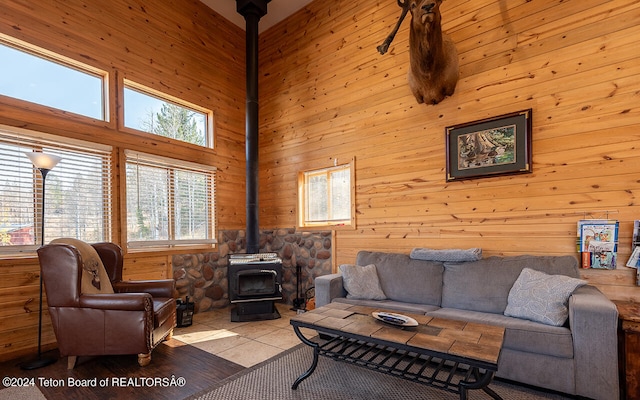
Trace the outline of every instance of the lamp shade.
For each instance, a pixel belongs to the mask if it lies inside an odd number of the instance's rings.
[[[26,155],[31,161],[36,168],[50,170],[54,168],[61,159],[61,157],[53,155],[40,152],[27,152]]]

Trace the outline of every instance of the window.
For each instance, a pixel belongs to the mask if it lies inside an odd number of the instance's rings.
[[[199,107],[151,90],[133,82],[125,80],[124,85],[124,126],[130,128],[206,147],[213,148],[212,119],[212,112]]]
[[[129,248],[144,247],[167,247],[181,245],[216,244],[214,233],[214,209],[215,168],[126,150],[126,200],[127,222],[127,239]]]
[[[106,73],[84,64],[22,42],[4,35],[0,35],[0,60],[2,60],[2,74],[0,74],[0,94],[7,96],[101,120],[107,120],[107,115],[105,101]]]
[[[299,211],[299,224],[303,227],[320,226],[329,225],[333,226],[350,225],[355,226],[355,219],[353,195],[353,159],[351,163],[322,169],[300,172],[299,177]]]
[[[59,156],[62,160],[47,174],[45,197],[45,244],[57,237],[71,237],[90,242],[111,241],[111,148],[52,136],[41,133],[0,126],[0,179],[0,253],[12,253],[35,250],[41,242],[40,233],[42,209],[42,176],[24,153],[31,152],[41,152]]]

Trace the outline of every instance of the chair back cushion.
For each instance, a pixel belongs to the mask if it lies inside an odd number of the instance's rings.
[[[80,254],[82,262],[81,294],[101,294],[114,293],[114,291],[101,259],[95,249],[89,244],[80,240],[72,238],[59,238],[49,242],[52,244],[65,244],[74,246]]]

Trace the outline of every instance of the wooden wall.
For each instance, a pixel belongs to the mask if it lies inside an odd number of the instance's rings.
[[[198,0],[147,0],[143,1],[117,0],[106,2],[82,0],[30,1],[4,0],[0,9],[0,32],[109,72],[110,118],[108,122],[93,120],[0,96],[0,124],[19,127],[73,138],[113,145],[115,157],[125,148],[217,166],[217,229],[240,229],[245,225],[244,186],[245,35],[242,30],[221,17]],[[132,133],[121,128],[120,85],[124,78],[212,110],[215,121],[215,149],[211,150],[143,133]],[[0,259],[0,361],[24,353],[35,353],[37,336],[39,267],[34,257],[19,259]],[[171,277],[171,252],[126,254],[124,277],[132,279],[150,279]],[[121,192],[120,163],[115,161],[113,241],[123,244]],[[43,343],[47,349],[55,342],[48,315],[45,309]]]
[[[409,17],[405,21],[386,55],[379,55],[376,50],[395,24],[401,11],[394,0],[318,0],[260,36],[261,177],[261,227],[294,226],[296,211],[296,174],[298,170],[326,166],[356,158],[356,196],[357,228],[336,232],[337,264],[351,262],[360,248],[408,253],[413,247],[452,248],[482,247],[484,256],[526,254],[576,254],[576,222],[586,216],[600,218],[607,215],[620,221],[618,270],[584,270],[583,277],[599,286],[611,298],[640,300],[640,288],[635,286],[635,270],[623,267],[629,255],[633,219],[640,219],[640,91],[640,3],[630,0],[599,1],[591,0],[508,0],[445,0],[442,5],[443,28],[458,46],[461,77],[454,95],[435,106],[417,104],[407,85]],[[529,108],[533,108],[533,174],[445,183],[445,127]]]
[[[484,254],[575,254],[575,222],[587,215],[601,217],[604,209],[621,222],[619,268],[614,271],[584,271],[584,277],[598,285],[610,298],[640,300],[632,270],[622,267],[630,251],[631,223],[640,217],[636,197],[640,190],[640,118],[638,113],[640,5],[630,0],[597,1],[446,0],[442,7],[444,28],[456,42],[460,57],[460,80],[455,94],[436,106],[417,105],[406,84],[408,61],[408,19],[404,24],[386,56],[375,52],[396,21],[400,11],[394,0],[318,0],[260,36],[260,116],[261,120],[260,223],[262,230],[296,226],[296,171],[356,159],[356,194],[357,228],[337,230],[335,245],[338,263],[351,262],[360,248],[407,252],[414,247],[453,248],[483,247]],[[110,122],[93,121],[0,96],[0,123],[112,145],[117,155],[124,147],[218,166],[217,229],[243,229],[245,224],[244,183],[244,32],[196,0],[114,0],[107,3],[84,0],[58,0],[43,2],[5,0],[0,8],[0,32],[111,72],[111,92],[124,77],[214,110],[216,148],[210,151],[144,134],[134,134],[119,128],[117,95],[110,98]],[[533,174],[445,183],[444,127],[528,108],[533,108]],[[0,361],[33,350],[36,342],[38,267],[35,258],[0,260]],[[127,255],[127,275],[135,277],[168,277],[171,253]],[[116,197],[114,241],[122,240],[118,173],[113,180]],[[54,340],[46,312],[44,343],[49,347]]]

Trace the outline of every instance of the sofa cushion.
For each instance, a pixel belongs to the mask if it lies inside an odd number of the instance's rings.
[[[555,275],[565,275],[578,278],[579,274],[577,259],[571,256],[535,256],[526,255],[522,256],[500,257],[495,256],[473,262],[461,263],[444,263],[442,307],[503,314],[507,304],[508,295],[514,283],[524,268],[528,268]]]
[[[102,261],[94,247],[83,241],[73,238],[59,238],[51,241],[50,244],[65,244],[74,246],[80,254],[82,263],[81,294],[110,294],[114,293],[110,280]]]
[[[575,289],[586,284],[586,281],[561,275],[549,275],[545,273],[527,268],[524,268],[509,293],[507,306],[504,313],[507,316],[512,316],[556,326],[562,326],[568,317],[568,299]]]
[[[446,308],[432,311],[426,314],[432,316],[505,327],[503,348],[564,358],[573,358],[573,341],[570,328],[552,326],[532,321],[497,314]]]
[[[343,281],[344,287],[347,292],[347,297],[355,299],[384,300],[386,297],[381,287],[375,265],[371,264],[364,266],[348,264],[339,265],[339,269],[343,277]]]
[[[360,265],[375,264],[383,291],[389,300],[439,306],[442,294],[442,282],[443,266],[441,262],[418,260],[414,260],[405,254],[379,252],[361,251],[357,255],[356,262]]]

